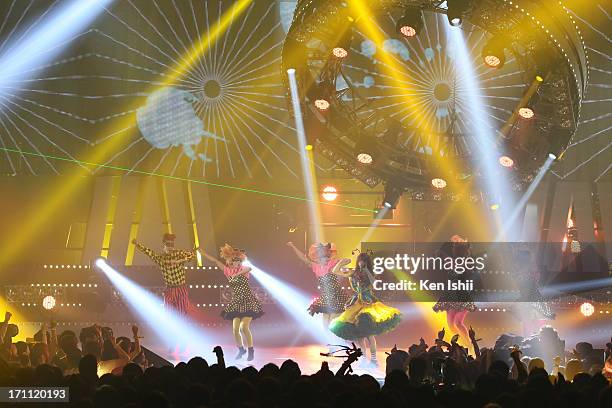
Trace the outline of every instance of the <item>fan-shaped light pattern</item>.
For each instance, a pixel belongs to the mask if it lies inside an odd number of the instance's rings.
[[[86,28],[102,11],[105,2],[89,5],[76,2],[62,2],[47,0],[4,1],[0,14],[0,58],[2,66],[0,76],[0,148],[16,151],[29,151],[36,155],[10,153],[6,150],[0,154],[0,174],[60,174],[62,169],[57,161],[50,160],[44,155],[52,155],[74,160],[78,153],[89,146],[89,141],[82,132],[73,129],[87,119],[74,103],[79,97],[70,85],[73,76],[67,73],[72,71],[80,57],[67,57],[63,54],[73,42],[81,40],[89,34]],[[68,21],[72,23],[69,27],[58,27],[56,20]]]
[[[272,175],[271,165],[277,163],[288,172],[297,175],[291,163],[299,157],[292,126],[287,113],[285,97],[280,92],[282,82],[278,68],[282,41],[282,25],[278,18],[276,3],[253,3],[240,15],[233,15],[229,28],[216,39],[188,72],[175,84],[174,95],[183,94],[180,112],[166,100],[151,107],[160,117],[165,115],[164,124],[153,123],[156,130],[138,125],[142,140],[125,151],[120,150],[114,160],[130,161],[134,167],[139,166],[162,168],[171,174],[180,173],[238,177],[241,173],[252,176],[252,169],[259,166],[267,175]],[[114,58],[123,60],[125,53],[137,60],[142,68],[155,71],[147,75],[150,82],[162,81],[164,72],[173,63],[219,20],[229,7],[228,2],[219,1],[193,2],[154,2],[151,8],[130,1],[107,13],[122,30],[103,31],[102,40],[117,49]],[[119,72],[126,64],[107,64],[103,70]],[[165,146],[150,141],[166,140]],[[105,135],[101,140],[105,137],[125,137],[125,135]],[[188,125],[190,130],[179,130]]]
[[[425,136],[414,142],[421,151],[448,154],[469,154],[474,143],[465,139],[470,136],[468,123],[472,120],[466,98],[465,81],[455,66],[456,50],[449,46],[444,27],[448,24],[446,18],[430,12],[423,12],[424,26],[416,38],[396,38],[396,17],[389,14],[376,17],[376,23],[387,35],[382,47],[393,59],[395,67],[388,66],[379,56],[383,50],[379,50],[377,44],[358,28],[353,41],[354,46],[343,64],[343,73],[347,75],[360,94],[368,100],[370,106],[358,112],[361,119],[369,118],[375,110],[381,116],[400,121],[403,125],[417,127],[424,130]],[[521,75],[522,71],[514,58],[509,58],[501,69],[493,71],[482,63],[481,51],[489,36],[481,30],[464,23],[471,56],[478,70],[477,74],[487,106],[486,112],[495,128],[502,127],[510,117],[522,95],[525,85]],[[409,143],[414,134],[402,136],[401,142]],[[447,132],[452,129],[460,137],[449,137]],[[343,97],[350,100],[352,95],[347,94]]]
[[[254,176],[253,169],[261,169],[261,174],[273,175],[272,168],[297,176],[294,163],[299,157],[295,132],[289,119],[279,68],[283,33],[276,3],[253,2],[241,13],[227,13],[232,2],[219,1],[151,2],[128,1],[113,3],[101,16],[97,26],[84,34],[91,45],[87,52],[58,61],[49,69],[59,71],[43,79],[56,86],[50,90],[42,87],[48,82],[38,81],[27,85],[40,95],[35,99],[21,91],[18,96],[26,103],[44,110],[44,120],[60,117],[64,123],[72,122],[65,131],[77,139],[83,135],[90,137],[95,147],[113,146],[105,163],[146,171],[162,172],[169,175],[233,177]],[[184,73],[175,68],[202,38],[206,37],[225,14],[230,20],[228,28],[217,36]],[[67,106],[46,103],[51,97],[69,99]],[[10,137],[16,137],[17,133],[9,127]],[[171,85],[167,85],[169,77],[177,77]],[[37,127],[28,117],[23,120]]]

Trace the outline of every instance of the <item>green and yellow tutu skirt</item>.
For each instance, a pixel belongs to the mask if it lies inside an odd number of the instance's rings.
[[[384,305],[382,302],[377,301],[373,303],[365,303],[361,301],[357,301],[346,309],[342,314],[330,322],[330,331],[339,337],[348,340],[355,340],[371,336],[376,336],[391,331],[397,327],[401,320],[401,314],[398,309]]]

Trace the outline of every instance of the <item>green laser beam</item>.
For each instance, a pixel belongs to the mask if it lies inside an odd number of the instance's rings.
[[[317,203],[325,205],[361,211],[375,213],[375,210],[362,208],[348,205],[332,203],[323,201],[310,200],[305,197],[301,197],[278,193],[264,191],[228,185],[183,177],[168,175],[146,171],[129,169],[124,167],[105,164],[93,163],[75,159],[37,153],[2,147],[0,147],[0,151],[30,156],[39,157],[78,164],[115,170],[150,176],[163,178],[172,180],[185,181],[207,185],[207,186],[247,192],[287,199]]]

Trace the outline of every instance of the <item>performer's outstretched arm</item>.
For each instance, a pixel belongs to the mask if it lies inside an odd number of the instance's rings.
[[[219,269],[223,269],[225,266],[226,265],[212,256],[206,253],[202,252],[202,255],[209,260],[217,265]]]
[[[355,272],[350,270],[346,271],[342,271],[343,268],[351,262],[349,258],[345,258],[336,263],[331,272],[335,275],[346,277],[349,277]]]
[[[135,246],[135,247],[146,255],[154,261],[157,262],[160,260],[160,256],[154,251],[138,242],[135,239],[131,241]]]
[[[298,258],[304,262],[309,265],[312,263],[305,254],[296,247],[293,243],[294,242],[288,242],[287,244],[294,252]]]

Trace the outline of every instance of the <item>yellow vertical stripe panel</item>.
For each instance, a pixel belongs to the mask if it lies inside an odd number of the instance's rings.
[[[120,176],[112,176],[111,195],[109,199],[109,203],[107,208],[107,212],[101,251],[100,255],[104,258],[108,257],[109,250],[112,234],[117,207],[119,194],[120,190],[122,177]]]
[[[189,181],[185,181],[184,186],[186,213],[189,216],[188,220],[189,230],[191,233],[191,237],[194,244],[197,249],[200,245],[200,241],[199,238],[194,205],[193,198],[192,187],[192,183]],[[200,252],[196,252],[198,266],[202,266],[202,258]]]
[[[168,199],[167,193],[166,180],[161,177],[158,181],[158,193],[160,206],[162,217],[162,223],[164,227],[164,232],[171,234],[172,232],[172,228],[169,208]]]
[[[125,266],[131,266],[133,263],[134,254],[135,250],[135,246],[132,242],[132,240],[137,239],[143,211],[145,196],[151,181],[151,176],[141,178],[141,179],[138,191],[129,234],[127,250],[125,261]]]

